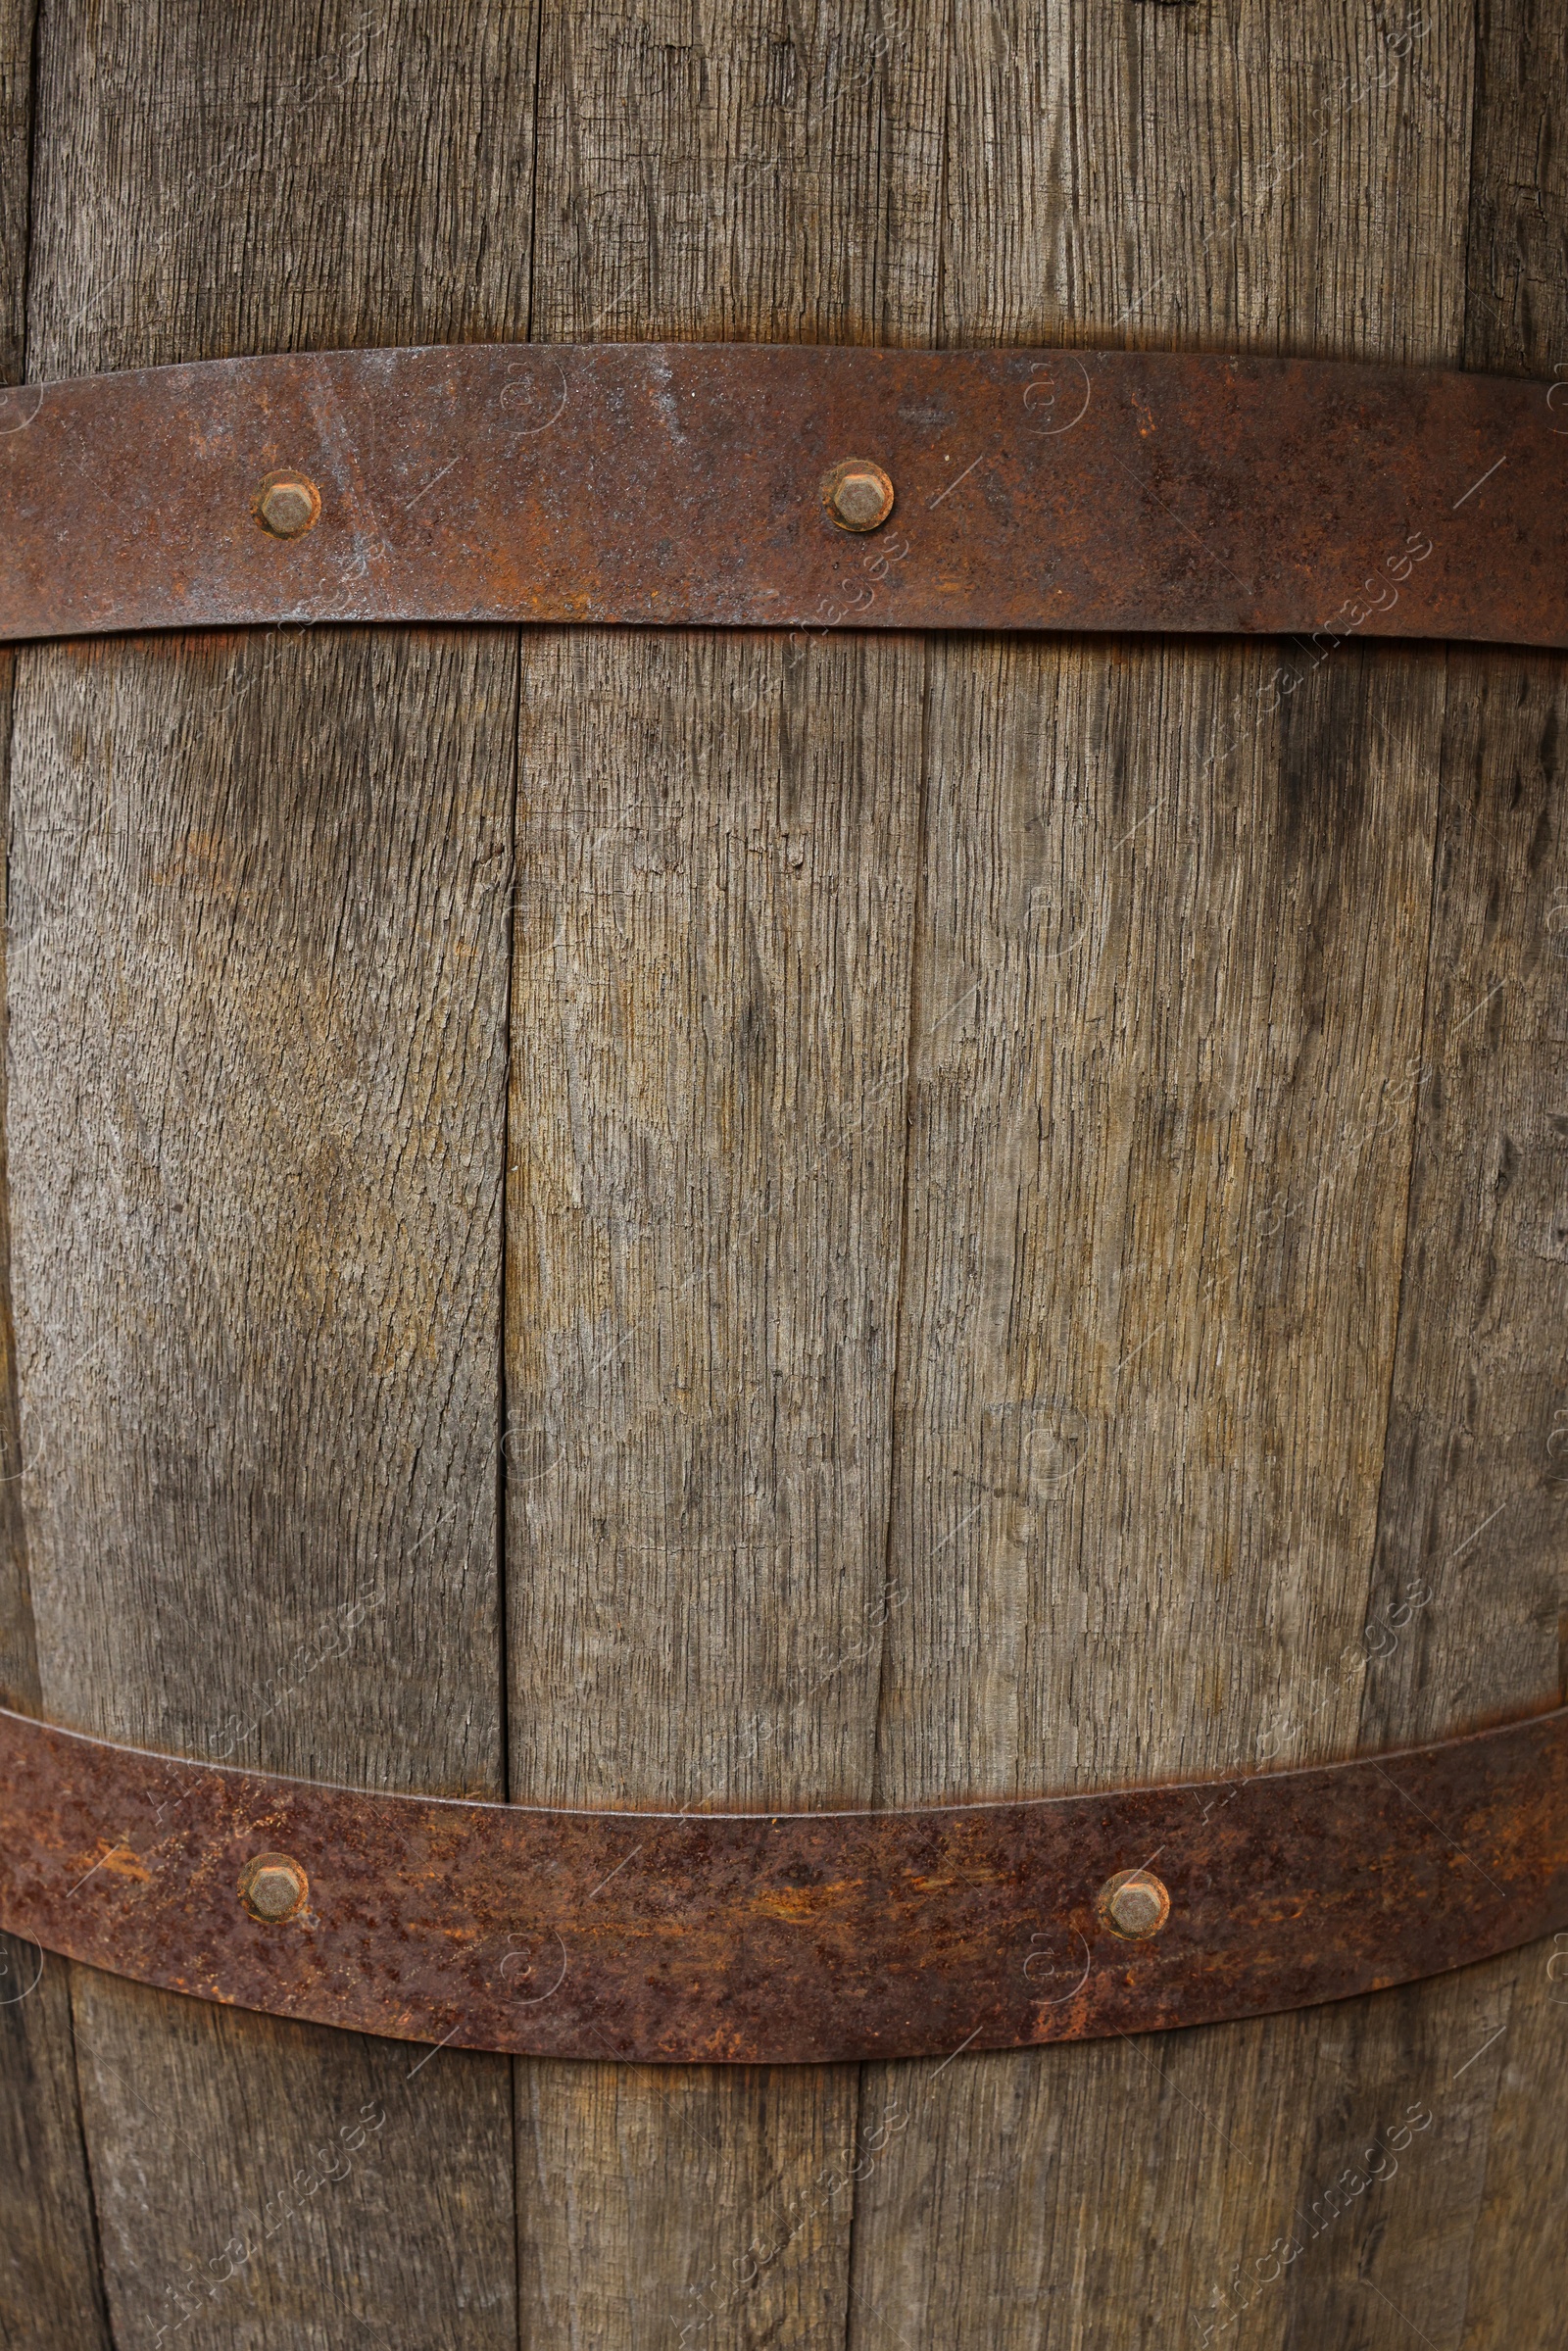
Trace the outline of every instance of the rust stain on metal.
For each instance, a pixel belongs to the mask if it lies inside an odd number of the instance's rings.
[[[395,2037],[561,2056],[685,2062],[806,2062],[1011,2047],[1216,2021],[1322,2002],[1444,1971],[1568,1927],[1568,1709],[1435,1746],[1303,1771],[1198,1785],[915,1811],[784,1815],[581,1813],[362,1791],[259,1775],[126,1749],[0,1711],[0,1924],[51,1950],[176,1992]],[[299,1907],[279,1922],[250,1915],[235,1889],[267,1870],[298,1883]],[[1132,1940],[1104,1916],[1106,1894],[1136,1879],[1158,1886]],[[82,1864],[104,1848],[133,1857],[134,1871]]]
[[[0,639],[331,621],[600,622],[776,627],[1232,632],[1289,635],[1278,693],[1348,637],[1447,638],[1568,647],[1568,442],[1546,405],[1555,386],[1528,380],[1310,361],[1142,352],[901,352],[823,347],[543,345],[440,348],[241,359],[28,387],[28,416],[0,438]],[[885,531],[825,505],[822,485],[856,449],[878,453],[854,466],[897,486],[897,515]],[[257,484],[303,484],[277,511],[288,537],[257,528]]]
[[[122,1843],[111,1845],[106,1842],[100,1856],[91,1866],[95,1868],[107,1870],[117,1875],[144,1882],[150,1882],[150,1873],[131,1848]]]

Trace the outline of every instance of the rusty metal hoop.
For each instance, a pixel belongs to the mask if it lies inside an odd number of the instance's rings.
[[[0,1924],[46,1948],[180,1993],[374,2033],[493,2050],[662,2062],[807,2062],[1017,2047],[1236,2018],[1313,2004],[1439,1973],[1568,1927],[1568,1708],[1395,1756],[1170,1788],[922,1810],[781,1815],[559,1811],[335,1788],[127,1749],[0,1711]],[[1140,1899],[1118,1919],[1111,1905],[1135,1877]]]
[[[1568,434],[1549,403],[1562,386],[1501,377],[1309,361],[1131,351],[953,351],[653,344],[475,346],[249,358],[27,386],[0,396],[0,641],[114,632],[357,621],[618,622],[763,627],[1245,632],[1294,636],[1275,689],[1282,696],[1348,637],[1453,638],[1568,647]]]

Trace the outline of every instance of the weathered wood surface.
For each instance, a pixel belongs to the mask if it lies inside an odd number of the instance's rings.
[[[1487,894],[1433,904],[1455,715],[1445,656],[1347,647],[1313,678],[1294,649],[1070,649],[944,650],[933,689],[926,996],[975,991],[971,1023],[915,1072],[894,1494],[906,1603],[890,1617],[879,1789],[889,1801],[1294,1761],[1543,1702],[1557,1671],[1536,1575],[1488,1573],[1465,1608],[1421,1608],[1435,1528],[1422,1528],[1397,1576],[1374,1567],[1393,1371],[1425,1345],[1422,1396],[1441,1415],[1470,1348],[1461,1292],[1400,1316],[1404,1256],[1429,1061],[1449,1073],[1463,1047],[1433,1035],[1426,966],[1447,940],[1451,1025],[1481,1020],[1490,978],[1452,969],[1452,939],[1477,928]],[[918,2340],[1118,2344],[1238,2334],[1263,2345],[1458,2339],[1506,2037],[1483,2048],[1517,1993],[1544,2023],[1544,1958],[1528,1956],[1406,1994],[1233,2033],[895,2073],[867,2093],[867,2124],[891,2101],[913,2128],[859,2186],[855,2272]],[[1411,37],[1356,9],[1315,14],[1309,62],[1254,12],[1129,12],[1109,38],[1072,12],[991,12],[1004,35],[961,43],[944,328],[956,340],[1133,337],[1415,362],[1463,358],[1473,24],[1452,6]],[[1421,2101],[1422,2185],[1327,2208],[1334,2180]],[[1522,2182],[1504,2218],[1517,2261],[1547,2240],[1551,2208]],[[1482,1605],[1493,1619],[1487,1697],[1456,1695]],[[1497,1351],[1552,1343],[1541,1296],[1497,1336]],[[1043,95],[1022,139],[1003,139],[1018,86]],[[1473,1088],[1461,1116],[1491,1132],[1496,1098]]]
[[[107,2344],[92,2201],[78,2111],[68,1966],[14,1936],[0,1935],[0,2342],[12,2351],[98,2351]],[[27,0],[7,0],[0,8],[0,385],[18,384],[24,372],[24,306],[34,10]],[[0,1702],[31,1712],[40,1701],[21,1489],[22,1447],[10,1298],[8,1219],[0,1157]],[[14,661],[0,660],[0,808],[8,811]],[[0,392],[0,431],[16,426],[27,405]]]
[[[1430,1735],[1543,1702],[1560,1671],[1564,975],[1559,662],[1346,645],[1287,694],[1276,648],[492,634],[45,650],[25,657],[17,729],[10,1111],[25,1527],[46,1711],[197,1752],[218,1734],[276,1767],[575,1802],[895,1801],[1256,1766]],[[26,363],[33,375],[242,350],[496,335],[1183,344],[1536,369],[1565,356],[1562,25],[1527,0],[1295,18],[1270,6],[765,8],[327,11],[264,0],[232,13],[68,7],[43,24]],[[741,2075],[519,2064],[418,2053],[186,2006],[78,1971],[76,2063],[117,2340],[150,2340],[217,2280],[181,2341],[445,2343],[1065,2345],[1505,2343],[1566,2340],[1548,2268],[1566,2179],[1543,2111],[1568,2010],[1541,1950],[1364,2003],[1181,2036],[918,2066]],[[66,2004],[29,2006],[22,2114],[65,2198],[25,2258],[92,2318]],[[286,2220],[279,2199],[331,2129],[365,2136]],[[277,2232],[224,2280],[247,2212]]]
[[[1454,1254],[1487,1257],[1493,1218],[1474,1179],[1514,1119],[1480,1038],[1498,960],[1542,974],[1544,872],[1504,906],[1455,837],[1479,802],[1509,804],[1503,773],[1465,756],[1485,728],[1480,664],[1347,645],[1313,677],[1295,649],[943,649],[935,675],[919,995],[971,999],[972,1019],[914,1070],[891,1553],[907,1582],[889,1626],[878,1790],[890,1800],[1253,1767],[1416,1738],[1546,1701],[1557,1681],[1555,1623],[1544,1606],[1554,1509],[1523,1443],[1482,1454],[1460,1493],[1434,1467],[1458,1435],[1452,1392],[1484,1387],[1494,1427],[1560,1379],[1559,1299],[1511,1265],[1504,1305]],[[915,2339],[992,2345],[1244,2339],[1263,2345],[1458,2339],[1472,2281],[1529,2262],[1556,2227],[1555,2177],[1483,2205],[1491,2116],[1517,2050],[1548,2028],[1541,1953],[1381,2001],[1161,2042],[895,2071],[880,2089],[912,2127],[858,2189],[855,2278]],[[1353,9],[1316,16],[1309,68],[1256,11],[1130,12],[1109,35],[1060,12],[991,12],[990,38],[959,43],[944,331],[953,340],[1146,339],[1417,362],[1465,357],[1473,61],[1469,16],[1434,8],[1415,33]],[[1418,2188],[1334,2195],[1333,2182],[1416,2101]],[[1550,866],[1555,816],[1535,731],[1503,856]],[[1476,1495],[1530,1521],[1430,1602]],[[1391,1388],[1404,1413],[1429,1413],[1426,1509],[1384,1456]],[[1547,1083],[1540,1033],[1520,1006],[1512,1090]],[[1443,1099],[1464,1157],[1428,1131]],[[1009,99],[1041,92],[1020,140]],[[850,2342],[879,2339],[857,2308]]]
[[[870,1799],[885,1549],[926,649],[919,643],[658,634],[537,639],[524,656],[508,1245],[509,1588],[514,1791],[536,1800],[825,1803]],[[936,9],[920,8],[913,38],[890,36],[875,6],[779,13],[747,0],[710,30],[670,5],[574,9],[545,23],[534,332],[545,339],[643,336],[931,342],[943,70]],[[849,2214],[818,2182],[855,2128],[855,2069],[752,2078],[522,2067],[518,2165],[525,2337],[645,2346],[838,2340],[848,2300]]]
[[[15,1282],[24,1424],[37,1434],[25,1493],[45,1708],[109,1735],[372,1784],[494,1793],[504,1790],[497,1510],[509,873],[517,685],[514,637],[319,635],[40,650],[20,679],[10,1033]],[[525,11],[252,7],[220,13],[125,7],[49,10],[40,46],[28,364],[36,376],[296,346],[525,332],[534,34]],[[243,2345],[513,2343],[516,2330],[510,2068],[205,2011],[82,1973],[75,1987],[79,2070],[115,2339]]]
[[[1493,666],[1451,653],[1422,1062],[1437,1072],[1420,1108],[1376,1589],[1412,1565],[1433,1587],[1431,1647],[1394,1658],[1388,1704],[1363,1710],[1363,1742],[1522,1711],[1568,1690],[1568,1380],[1561,1336],[1568,1296],[1568,862],[1563,744],[1568,722],[1562,664],[1515,655]],[[1479,369],[1561,376],[1568,335],[1568,18],[1532,0],[1481,0],[1463,363]],[[1497,2033],[1495,2091],[1477,2116],[1462,2298],[1464,2351],[1500,2343],[1568,2341],[1554,2244],[1568,2210],[1568,2143],[1541,2123],[1568,2044],[1568,1965],[1556,1947],[1523,1952],[1483,1972]],[[1410,1527],[1424,1530],[1424,1556],[1408,1550]]]

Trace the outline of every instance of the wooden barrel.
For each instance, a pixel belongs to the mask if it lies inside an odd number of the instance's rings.
[[[1270,700],[1267,643],[655,630],[279,629],[34,647],[9,661],[9,1385],[2,1629],[6,1702],[107,1739],[357,1786],[591,1806],[829,1807],[1080,1790],[1375,1752],[1544,1708],[1560,1690],[1568,890],[1555,656],[1346,642],[1291,701]],[[231,7],[4,0],[4,358],[12,382],[246,353],[488,340],[691,339],[1284,352],[1546,375],[1567,356],[1568,65],[1561,15],[1520,0],[1290,11],[1267,0],[679,9],[666,0]],[[917,2346],[1542,2346],[1566,2342],[1553,2266],[1568,2165],[1555,2108],[1568,2021],[1547,1946],[1339,2005],[1169,2034],[883,2065],[691,2071],[433,2051],[180,1998],[7,1945],[5,2339],[41,2347]]]

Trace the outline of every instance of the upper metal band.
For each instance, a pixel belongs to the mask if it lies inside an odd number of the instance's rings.
[[[1260,632],[1301,639],[1275,690],[1347,638],[1381,635],[1568,646],[1568,384],[1304,361],[1115,351],[906,352],[844,348],[652,345],[455,347],[244,359],[21,387],[0,395],[0,639],[339,621],[618,622],[834,628]]]

